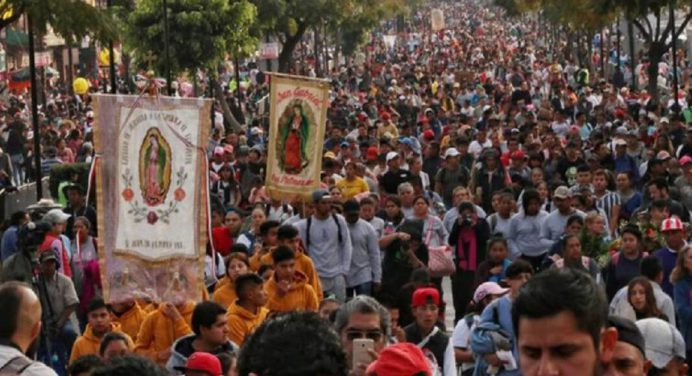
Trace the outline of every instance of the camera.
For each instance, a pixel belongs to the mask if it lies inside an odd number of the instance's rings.
[[[473,220],[471,216],[467,215],[463,215],[459,217],[459,224],[462,226],[472,226],[473,224]]]

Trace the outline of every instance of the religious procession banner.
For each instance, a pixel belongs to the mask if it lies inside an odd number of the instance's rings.
[[[330,85],[328,81],[276,74],[272,74],[271,78],[269,143],[268,150],[266,186],[270,196],[279,199],[291,199],[299,196],[305,197],[319,187],[327,109],[329,105],[328,98]]]
[[[440,9],[433,9],[431,12],[431,18],[432,30],[436,32],[444,29],[445,27],[445,21],[443,11]]]
[[[179,302],[185,299],[200,300],[204,284],[204,260],[207,242],[207,192],[208,173],[205,150],[211,125],[210,113],[212,102],[207,100],[144,96],[94,95],[95,124],[94,135],[96,155],[96,187],[98,210],[99,256],[104,297],[108,302],[118,302],[134,298],[158,301]]]

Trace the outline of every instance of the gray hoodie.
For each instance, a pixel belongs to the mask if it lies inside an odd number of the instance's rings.
[[[197,338],[197,334],[190,334],[190,335],[182,337],[175,341],[171,350],[171,355],[166,365],[166,369],[173,375],[183,375],[183,372],[177,369],[179,367],[184,367],[187,362],[189,356],[191,356],[195,351],[192,345],[193,341]],[[228,340],[226,343],[216,349],[213,353],[215,355],[225,352],[238,353],[238,346],[234,343]]]

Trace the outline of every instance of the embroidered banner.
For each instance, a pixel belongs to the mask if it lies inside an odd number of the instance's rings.
[[[445,27],[445,23],[444,14],[442,10],[440,9],[433,9],[431,12],[431,18],[432,30],[436,32],[444,29]]]
[[[270,124],[268,148],[266,187],[271,196],[280,199],[308,195],[319,187],[327,109],[329,105],[328,96],[330,85],[328,81],[283,75],[271,74],[271,93]]]
[[[115,302],[136,298],[176,302],[185,299],[200,300],[204,284],[204,259],[207,241],[207,188],[208,176],[205,153],[210,125],[211,101],[158,97],[94,95],[95,120],[94,135],[96,155],[96,185],[99,227],[99,252],[105,301]]]

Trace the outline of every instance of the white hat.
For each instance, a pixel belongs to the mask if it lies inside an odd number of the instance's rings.
[[[69,214],[65,213],[60,209],[51,209],[43,216],[43,220],[44,220],[54,225],[55,224],[66,223],[69,218],[71,217]]]
[[[444,155],[444,159],[446,159],[450,157],[455,157],[460,155],[459,151],[455,148],[453,147],[447,149]]]
[[[387,163],[394,159],[399,157],[399,154],[395,152],[392,151],[392,152],[387,153],[386,157],[386,161]]]
[[[645,354],[647,359],[651,361],[656,368],[662,369],[666,367],[675,356],[685,359],[686,353],[685,343],[679,331],[673,326],[667,322],[657,318],[648,318],[637,321],[636,324],[645,340]]]
[[[659,121],[661,123],[665,123],[669,124],[670,122],[668,118],[666,117],[661,117]]]
[[[628,142],[623,139],[618,138],[618,139],[615,140],[614,143],[615,146],[626,146]]]

